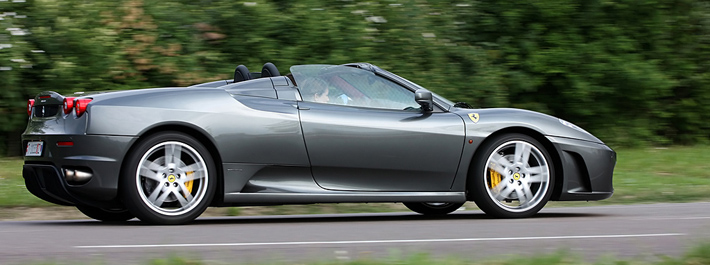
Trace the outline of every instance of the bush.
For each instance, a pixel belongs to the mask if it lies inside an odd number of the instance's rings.
[[[368,61],[399,74],[453,100],[466,101],[477,107],[519,107],[544,112],[575,122],[613,145],[688,144],[708,142],[710,127],[705,120],[710,119],[710,64],[704,59],[710,57],[710,2],[689,0],[547,1],[482,0],[474,2],[413,0],[392,2],[306,0],[302,1],[266,0],[243,2],[226,0],[194,1],[177,0],[79,1],[36,0],[24,2],[0,1],[1,26],[21,30],[24,34],[2,31],[0,43],[13,45],[0,51],[0,88],[0,149],[16,156],[19,136],[26,121],[24,100],[45,89],[61,92],[125,89],[165,86],[184,86],[211,80],[229,78],[237,64],[244,64],[257,72],[264,62],[273,62],[285,73],[292,64]]]

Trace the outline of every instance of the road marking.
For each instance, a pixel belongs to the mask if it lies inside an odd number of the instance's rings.
[[[631,218],[634,220],[695,220],[710,219],[710,216],[697,216],[693,217],[658,217],[638,218]]]
[[[368,244],[391,243],[424,243],[447,242],[478,241],[503,241],[526,240],[539,240],[562,239],[589,239],[612,238],[627,238],[650,237],[685,236],[687,234],[679,233],[666,233],[664,234],[637,234],[615,235],[597,235],[575,236],[562,236],[518,237],[484,238],[464,238],[442,239],[421,239],[399,240],[374,240],[352,241],[313,241],[291,242],[263,242],[241,243],[214,243],[192,244],[161,244],[129,245],[105,245],[83,246],[74,246],[74,248],[80,248],[84,249],[91,248],[155,248],[194,247],[247,246],[303,245],[324,245],[347,244]]]

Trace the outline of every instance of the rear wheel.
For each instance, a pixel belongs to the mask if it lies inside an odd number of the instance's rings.
[[[406,207],[415,212],[425,215],[445,215],[450,213],[460,208],[464,203],[454,203],[446,202],[434,203],[430,202],[424,203],[416,202],[418,203],[411,203],[409,202],[404,204]]]
[[[532,216],[542,209],[551,196],[554,178],[554,168],[549,154],[542,144],[530,136],[519,134],[505,134],[492,139],[481,146],[480,151],[474,158],[474,163],[469,174],[469,190],[478,207],[486,213],[494,217],[511,218]]]
[[[215,192],[216,172],[214,163],[208,151],[200,142],[185,134],[174,132],[167,132],[154,135],[139,143],[129,156],[123,169],[122,184],[123,199],[129,210],[144,222],[155,224],[182,224],[190,222],[199,216],[208,206]]]
[[[105,209],[89,206],[82,206],[76,206],[78,210],[88,217],[105,222],[121,222],[126,221],[135,217],[129,210],[125,209]]]

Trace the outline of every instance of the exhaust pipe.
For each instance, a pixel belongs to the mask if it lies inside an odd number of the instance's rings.
[[[84,184],[91,180],[93,176],[92,172],[89,169],[88,171],[80,169],[71,169],[65,168],[64,171],[64,176],[67,183],[74,185],[79,185]]]

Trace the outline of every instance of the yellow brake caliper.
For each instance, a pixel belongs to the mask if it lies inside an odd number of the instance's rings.
[[[489,184],[489,188],[491,188],[491,189],[495,187],[501,182],[502,178],[501,174],[494,170],[493,169],[489,169],[490,180]]]
[[[184,183],[187,189],[190,194],[192,191],[194,180],[191,180]],[[194,171],[190,171],[186,173],[187,177],[189,177],[191,178],[194,173]]]

